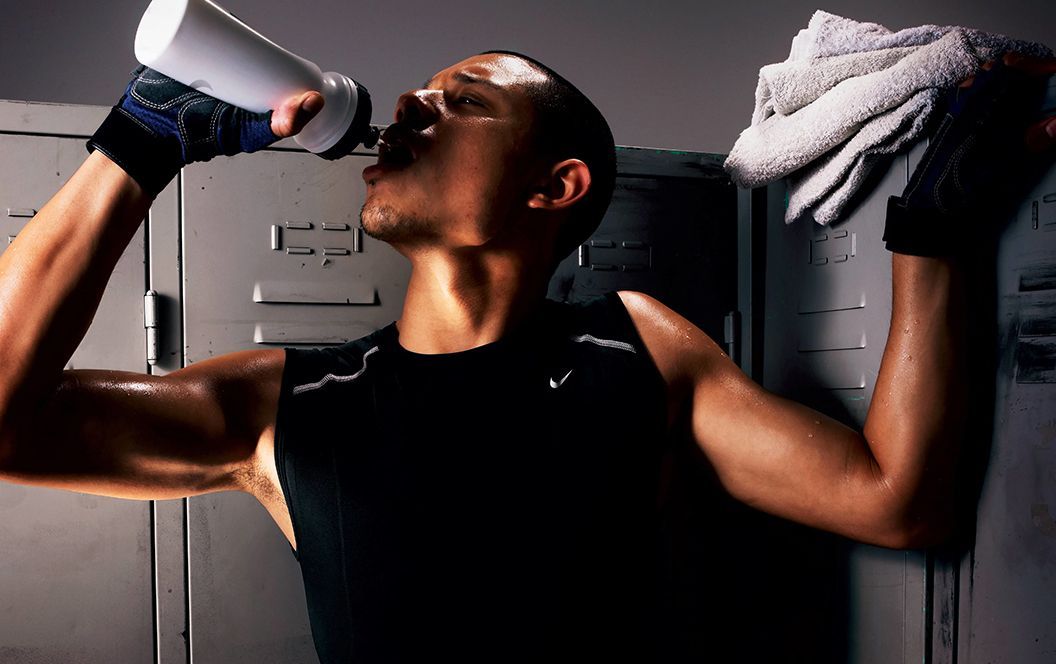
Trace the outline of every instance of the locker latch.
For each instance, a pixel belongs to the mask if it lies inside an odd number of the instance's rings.
[[[159,347],[158,337],[157,292],[153,290],[148,290],[144,296],[144,324],[146,341],[145,346],[146,360],[148,365],[152,366],[157,364]]]
[[[735,363],[740,364],[738,354],[738,340],[741,334],[740,315],[738,311],[732,311],[727,313],[724,319],[724,343],[726,347],[726,352],[729,358]]]

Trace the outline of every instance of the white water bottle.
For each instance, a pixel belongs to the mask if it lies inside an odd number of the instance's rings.
[[[139,62],[210,96],[254,112],[273,110],[289,97],[311,90],[319,91],[325,99],[324,108],[295,137],[296,142],[309,151],[329,159],[336,159],[349,154],[360,142],[371,148],[377,140],[378,130],[370,126],[371,104],[366,88],[338,72],[322,72],[317,65],[280,47],[210,0],[152,0],[141,19],[135,39],[135,54]]]

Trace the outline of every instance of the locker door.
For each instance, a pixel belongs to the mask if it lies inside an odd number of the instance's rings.
[[[230,159],[222,158],[186,169],[184,177],[183,258],[186,362],[244,349],[339,343],[367,334],[399,317],[410,265],[390,247],[361,234],[358,217],[366,191],[359,172],[374,159],[364,156],[329,162],[303,152],[269,151]],[[315,662],[299,568],[285,539],[262,507],[247,495],[228,493],[190,499],[190,595],[194,661],[201,663]]]
[[[961,558],[958,600],[943,626],[945,632],[958,635],[956,660],[950,646],[944,661],[1046,663],[1056,660],[1056,433],[1056,166],[1025,198],[997,245],[996,376],[992,440],[978,507],[973,550]]]
[[[783,204],[768,209],[763,374],[765,388],[808,404],[857,428],[864,422],[887,336],[890,314],[890,257],[881,240],[888,196],[900,194],[923,147],[919,146],[907,156],[899,157],[844,223],[828,228],[806,221],[785,225]],[[914,662],[922,660],[925,646],[926,562],[923,552],[902,552],[849,543],[804,529],[793,538],[795,554],[779,561],[767,575],[800,575],[803,568],[813,570],[807,588],[814,586],[822,591],[797,598],[781,608],[797,615],[819,614],[812,624],[802,626],[811,634],[805,659],[864,663]],[[845,653],[832,651],[827,644],[834,633],[845,639]],[[819,569],[806,558],[825,560],[829,569]],[[779,201],[783,196],[782,185],[774,185]],[[816,629],[824,623],[831,633]]]
[[[721,341],[725,314],[737,307],[737,285],[736,188],[722,169],[723,155],[678,151],[620,147],[616,148],[618,174],[611,204],[597,231],[559,265],[549,285],[548,298],[576,303],[615,290],[636,290],[652,295]]]
[[[150,503],[102,498],[55,490],[0,484],[0,661],[131,663],[153,661],[152,561]],[[0,134],[0,252],[7,248],[9,240],[73,173],[86,156],[82,139]],[[93,323],[67,368],[99,368],[144,371],[143,295],[145,288],[143,231],[141,227],[119,261]]]

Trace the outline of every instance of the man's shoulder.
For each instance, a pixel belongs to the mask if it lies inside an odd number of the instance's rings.
[[[668,384],[676,384],[703,374],[705,367],[732,366],[727,356],[713,340],[693,323],[648,294],[632,291],[619,291],[617,295],[624,305],[627,316],[632,322],[645,347]]]
[[[560,312],[554,317],[560,319],[562,331],[574,342],[587,342],[591,345],[631,351],[647,357],[643,341],[623,299],[622,291],[611,291],[603,294],[566,303],[555,303],[555,308]]]
[[[369,360],[381,347],[388,343],[393,335],[394,322],[360,338],[337,345],[317,348],[305,348],[289,347],[285,348],[286,359],[283,380],[283,391],[289,391],[294,395],[313,390],[309,387],[336,381],[341,382],[348,382],[350,376],[358,376]]]

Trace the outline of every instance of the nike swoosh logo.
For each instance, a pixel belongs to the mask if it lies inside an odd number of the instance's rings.
[[[550,378],[550,387],[556,389],[562,386],[571,374],[573,370],[570,369],[566,375],[559,380],[555,380],[554,378]]]

